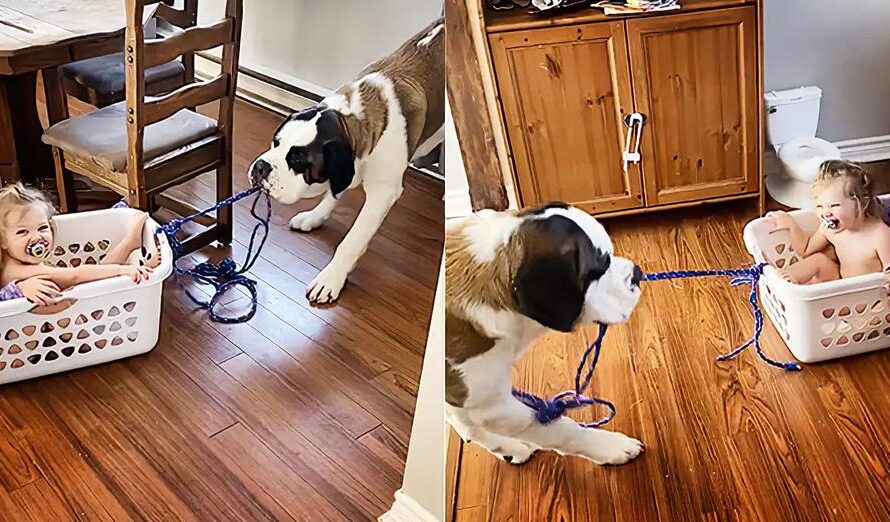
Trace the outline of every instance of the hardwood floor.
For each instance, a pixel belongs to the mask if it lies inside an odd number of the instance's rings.
[[[0,388],[0,520],[373,520],[389,508],[401,481],[443,240],[443,183],[408,173],[404,193],[352,274],[336,306],[312,307],[304,296],[304,287],[328,261],[363,201],[360,193],[348,193],[323,229],[307,234],[288,231],[287,221],[301,206],[274,205],[273,227],[260,259],[249,275],[259,281],[259,310],[249,324],[225,325],[211,322],[204,311],[196,311],[182,289],[172,278],[165,283],[160,342],[149,355]],[[246,188],[246,169],[253,158],[266,148],[282,117],[239,101],[235,116],[235,190]],[[205,249],[192,257],[202,259],[234,255],[240,265],[253,224],[247,200],[235,205],[235,242],[231,249]],[[213,202],[213,173],[177,188],[178,196],[208,207]],[[225,306],[235,313],[242,311],[246,298],[235,295]]]
[[[890,397],[885,388],[890,379],[890,350],[808,366],[800,373],[786,373],[763,364],[752,351],[725,363],[713,359],[749,337],[752,321],[744,289],[730,288],[723,279],[646,283],[640,304],[629,322],[609,329],[591,392],[614,401],[619,413],[607,427],[641,439],[648,449],[639,459],[623,466],[603,468],[579,459],[543,452],[519,468],[497,460],[473,444],[462,445],[452,516],[459,522],[516,520],[745,520],[890,520]],[[757,212],[749,202],[606,221],[617,252],[636,260],[644,269],[652,272],[685,268],[730,268],[751,263],[742,243],[742,227]],[[515,380],[520,387],[549,395],[569,387],[582,348],[596,336],[594,327],[569,335],[552,335],[541,340],[515,369]],[[764,351],[784,360],[792,357],[768,320],[763,335]],[[590,421],[603,413],[587,411],[575,417]]]

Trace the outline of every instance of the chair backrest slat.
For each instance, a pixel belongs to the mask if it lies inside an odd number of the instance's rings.
[[[193,83],[182,87],[172,92],[162,96],[149,98],[145,101],[143,122],[146,126],[167,118],[185,108],[202,105],[224,97],[228,91],[228,76],[220,75],[209,81]]]
[[[142,24],[143,8],[147,0],[126,0],[127,20],[125,44],[127,127],[129,149],[127,171],[131,188],[137,186],[143,168],[143,149],[142,136],[145,127],[169,117],[181,110],[220,100],[220,106],[217,121],[218,131],[224,136],[227,146],[231,147],[231,129],[236,83],[243,0],[226,0],[224,19],[211,25],[195,26],[193,21],[182,24],[188,27],[163,39],[145,41]],[[145,99],[145,69],[170,61],[175,57],[222,46],[222,73],[211,81],[188,84],[162,97]],[[156,13],[160,17],[170,16],[174,20],[166,19],[173,25],[180,26],[179,22],[189,22],[185,18],[196,12],[196,0],[185,0],[186,9],[179,11],[166,4],[159,4]]]
[[[144,65],[146,69],[168,62],[188,52],[203,51],[232,42],[234,24],[232,20],[228,18],[210,26],[198,26],[179,31],[162,39],[149,40],[145,42]]]
[[[158,5],[156,12],[157,16],[178,27],[185,28],[192,26],[196,23],[197,0],[186,0],[185,5],[183,9],[177,9],[167,3],[162,3]]]

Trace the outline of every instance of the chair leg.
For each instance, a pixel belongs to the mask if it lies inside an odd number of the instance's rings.
[[[233,231],[232,206],[227,206],[217,210],[217,226],[219,229],[218,241],[222,244],[227,246],[232,243]],[[217,187],[216,195],[217,201],[221,201],[232,196],[232,174],[231,163],[230,159],[218,168],[216,177]]]
[[[53,151],[53,155],[55,167],[56,183],[58,193],[60,212],[65,213],[76,212],[78,207],[76,191],[74,185],[73,173],[64,166],[63,152],[54,146]]]
[[[132,208],[136,208],[147,211],[149,210],[149,197],[147,193],[144,189],[140,189],[131,189],[128,194],[127,199],[128,205]]]

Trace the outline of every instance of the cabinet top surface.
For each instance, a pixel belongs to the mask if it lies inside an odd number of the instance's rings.
[[[763,0],[680,0],[681,9],[647,14],[617,15],[605,15],[601,9],[591,7],[585,3],[583,7],[569,8],[564,10],[556,9],[552,14],[546,13],[530,14],[523,8],[501,11],[485,8],[485,27],[487,32],[491,33],[525,29],[541,28],[604,21],[612,21],[633,18],[661,16],[717,8],[750,5],[756,5]]]

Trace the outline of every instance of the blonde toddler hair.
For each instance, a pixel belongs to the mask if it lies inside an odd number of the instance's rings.
[[[48,219],[52,225],[52,218],[56,212],[54,207],[47,196],[42,192],[34,188],[24,186],[22,183],[19,182],[0,188],[0,238],[6,238],[7,217],[12,211],[33,206],[39,208],[45,212]],[[5,255],[3,249],[6,245],[0,245],[0,267],[5,264]]]
[[[837,181],[844,181],[845,195],[855,201],[859,215],[863,218],[867,217],[882,219],[882,206],[875,196],[873,183],[870,176],[861,165],[855,162],[840,160],[827,160],[820,165],[819,173],[812,187],[812,193],[814,198],[827,187]]]

